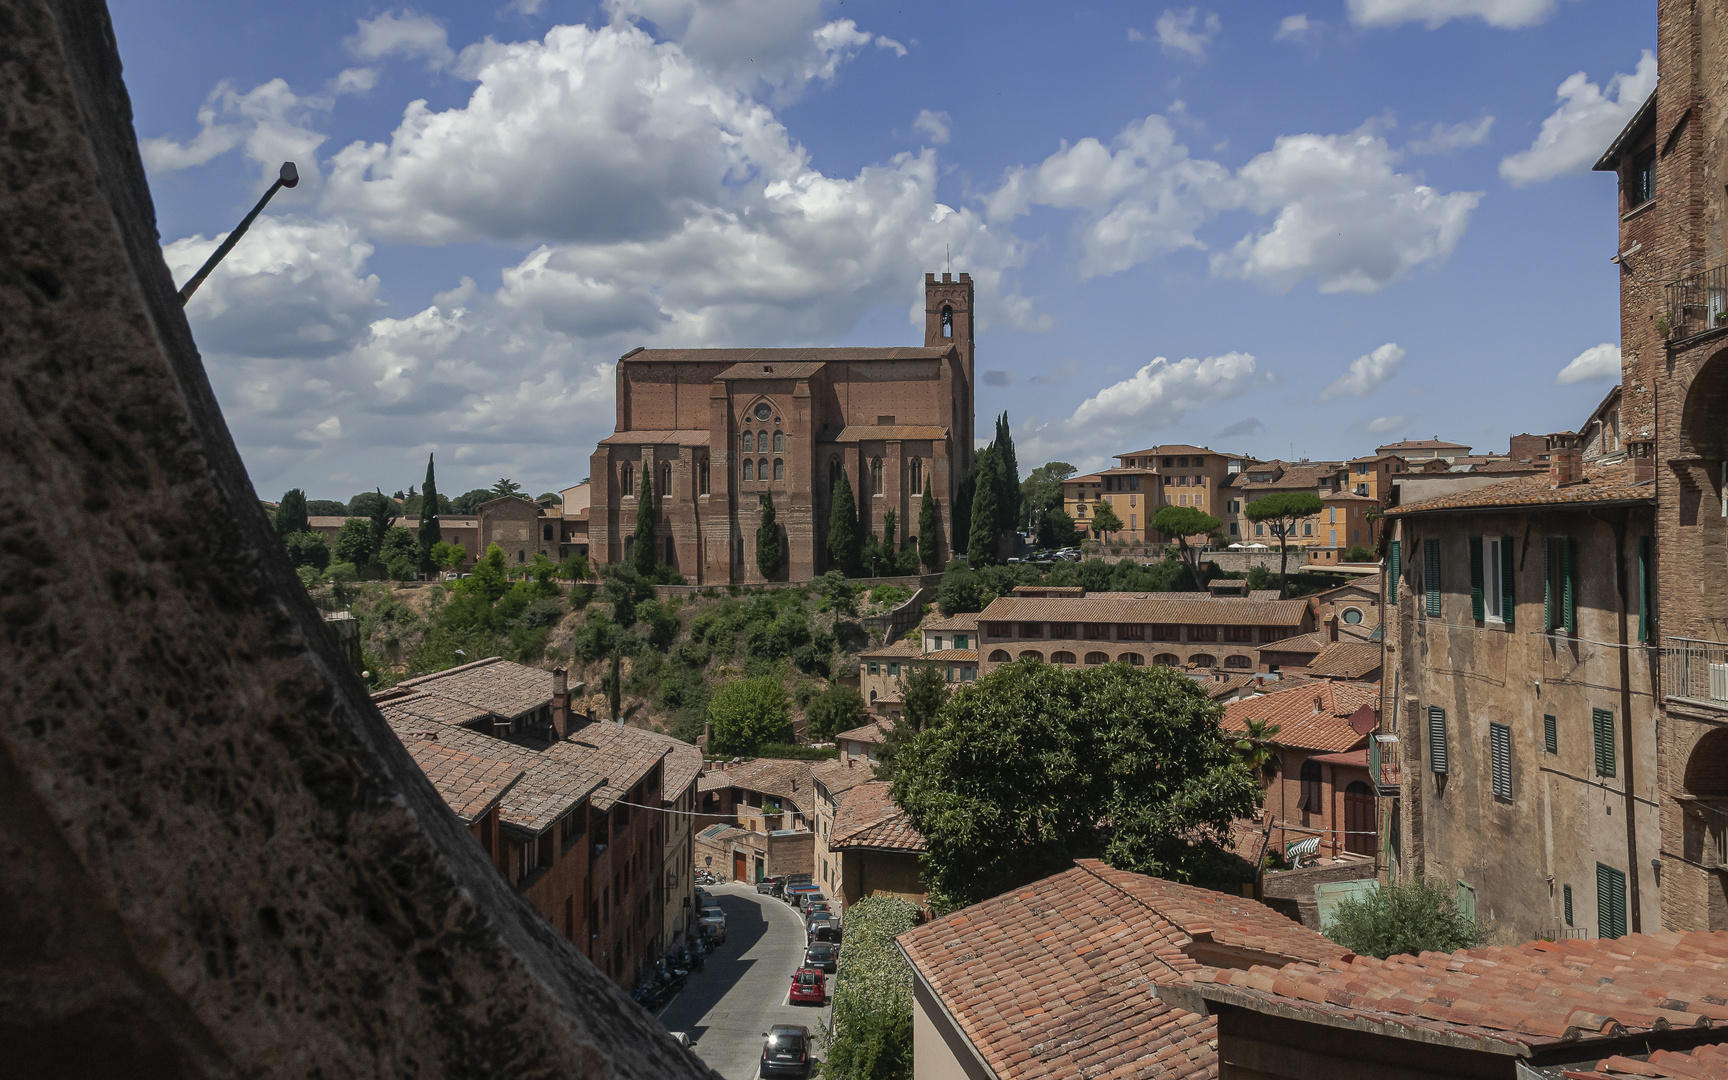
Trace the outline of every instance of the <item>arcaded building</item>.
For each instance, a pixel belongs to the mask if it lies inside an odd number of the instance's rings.
[[[973,284],[968,274],[925,275],[926,331],[920,347],[637,349],[621,358],[616,369],[616,432],[600,442],[591,460],[590,559],[596,565],[624,560],[633,542],[640,497],[654,500],[656,555],[694,584],[760,582],[755,549],[763,495],[771,496],[786,555],[779,579],[808,580],[829,569],[826,544],[833,485],[843,471],[851,480],[862,533],[881,537],[888,511],[896,515],[896,550],[916,534],[922,490],[928,479],[939,511],[938,566],[953,551],[952,509],[961,475],[970,464],[973,435]],[[643,466],[648,465],[651,492],[641,491]]]

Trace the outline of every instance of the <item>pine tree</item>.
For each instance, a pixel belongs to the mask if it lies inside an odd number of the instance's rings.
[[[936,505],[930,480],[926,478],[920,509],[918,526],[919,530],[918,542],[920,561],[927,572],[933,573],[940,569],[937,565],[938,549],[938,518]]]
[[[760,497],[761,518],[756,537],[756,557],[758,568],[765,580],[773,580],[782,566],[782,551],[771,494],[763,493]]]
[[[853,578],[859,575],[860,546],[855,499],[847,474],[842,470],[833,487],[827,545],[831,566]]]
[[[422,570],[434,570],[431,553],[434,546],[442,542],[441,530],[438,518],[438,497],[435,484],[433,455],[429,453],[428,466],[421,499],[419,524],[417,534]]]
[[[655,536],[650,468],[648,462],[644,460],[639,490],[637,514],[632,555],[632,563],[638,574],[644,577],[652,575],[658,562],[654,548]]]
[[[285,493],[273,516],[272,525],[278,537],[284,538],[299,533],[309,531],[307,505],[304,491],[296,488]]]
[[[976,461],[977,475],[968,546],[968,562],[974,568],[993,564],[996,560],[997,543],[1000,508],[998,499],[1001,464],[995,447],[991,446],[979,454]]]

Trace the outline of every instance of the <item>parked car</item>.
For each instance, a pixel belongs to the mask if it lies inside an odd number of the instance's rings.
[[[810,964],[806,964],[793,974],[789,1000],[790,1004],[813,1004],[821,1006],[826,1004],[826,983],[824,970]]]
[[[840,921],[825,913],[815,913],[807,925],[807,941],[812,942],[819,940],[818,934],[823,931],[828,931],[829,936],[819,939],[829,941],[837,941],[840,928]]]
[[[727,922],[724,913],[717,907],[703,908],[699,914],[698,924],[703,934],[709,937],[716,943],[724,943],[726,939]]]
[[[810,884],[789,884],[784,887],[782,895],[784,900],[795,907],[800,906],[800,902],[806,895],[820,895],[820,890]]]
[[[805,968],[815,968],[826,974],[833,974],[837,970],[838,946],[827,942],[817,942],[810,945],[807,949],[804,964]]]
[[[809,873],[793,873],[785,876],[785,883],[787,886],[809,884],[813,884],[813,875]]]
[[[775,896],[781,895],[785,882],[785,876],[771,876],[760,879],[756,884],[756,891],[760,894]]]
[[[828,898],[819,891],[810,891],[801,894],[798,905],[800,912],[808,914],[810,904],[820,902],[826,903]]]
[[[810,1076],[812,1069],[810,1032],[803,1025],[774,1025],[765,1035],[765,1042],[761,1058],[759,1076],[763,1078],[788,1077],[803,1080]]]

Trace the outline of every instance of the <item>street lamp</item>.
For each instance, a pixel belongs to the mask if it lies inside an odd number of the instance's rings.
[[[196,290],[237,243],[277,191],[282,187],[292,188],[298,185],[299,179],[295,164],[291,161],[281,164],[278,178],[265,193],[254,207],[216,250],[194,276],[180,289],[179,295],[184,307]]]

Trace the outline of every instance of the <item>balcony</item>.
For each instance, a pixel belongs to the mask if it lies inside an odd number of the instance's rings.
[[[1728,328],[1728,268],[1715,267],[1665,286],[1666,300],[1667,338],[1672,343],[1717,329]],[[1659,329],[1662,317],[1658,318]]]
[[[1668,637],[1663,648],[1663,683],[1665,697],[1669,700],[1686,702],[1728,711],[1728,644],[1697,639]]]

